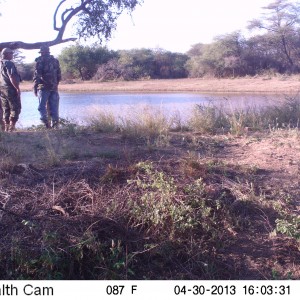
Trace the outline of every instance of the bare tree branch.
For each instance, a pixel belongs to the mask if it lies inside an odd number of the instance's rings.
[[[22,41],[0,42],[0,51],[4,48],[8,47],[14,50],[19,48],[28,50],[37,49],[45,45],[52,46],[76,40],[78,38],[63,38],[67,26],[72,18],[78,15],[81,22],[78,23],[81,28],[78,32],[79,37],[89,37],[98,35],[100,42],[103,35],[106,39],[110,37],[112,31],[115,27],[115,22],[117,18],[124,9],[133,10],[135,6],[144,0],[81,0],[74,9],[72,6],[64,10],[61,15],[61,25],[58,26],[57,22],[59,11],[67,0],[61,0],[55,10],[53,18],[53,29],[58,32],[56,38],[50,41],[27,43]],[[86,15],[82,14],[83,11]]]
[[[57,39],[57,38],[51,41],[40,42],[32,43],[28,43],[20,41],[4,42],[0,43],[0,50],[4,48],[9,48],[14,50],[16,49],[20,49],[31,50],[38,49],[42,46],[46,45],[50,47],[56,45],[72,41],[76,41],[78,39],[77,38]]]
[[[62,0],[57,7],[54,14],[53,20],[54,30],[59,30],[59,29],[56,24],[57,16],[58,11],[61,6],[66,0]]]
[[[67,0],[62,0],[58,5],[55,11],[54,16],[54,30],[58,31],[57,37],[53,40],[49,41],[32,43],[28,43],[20,41],[4,42],[0,43],[0,50],[4,48],[19,49],[19,48],[28,50],[39,49],[42,45],[52,46],[68,42],[77,40],[77,38],[70,38],[62,39],[67,25],[70,20],[83,9],[86,7],[84,6],[92,1],[90,0],[81,1],[81,5],[75,8],[71,8],[67,9],[63,12],[61,17],[62,23],[61,27],[57,27],[57,15],[59,10],[62,5]]]

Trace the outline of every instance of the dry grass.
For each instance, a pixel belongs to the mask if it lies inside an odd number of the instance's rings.
[[[82,127],[66,122],[57,130],[32,129],[18,132],[0,134],[0,279],[291,279],[300,279],[299,208],[299,169],[300,165],[299,104],[295,99],[282,109],[272,109],[267,116],[263,110],[265,120],[276,119],[269,128],[264,122],[259,131],[245,130],[249,122],[245,115],[235,115],[226,123],[236,130],[218,131],[223,124],[217,117],[220,111],[197,109],[194,131],[168,131],[170,124],[163,116],[150,110],[131,116],[136,123],[129,119],[118,125],[113,117],[105,112],[99,116],[99,120],[92,120],[90,127]],[[205,121],[205,126],[198,127]]]
[[[299,228],[298,210],[299,198],[297,167],[299,163],[299,133],[297,129],[275,129],[270,132],[250,133],[237,137],[232,135],[201,135],[190,132],[169,133],[169,143],[150,148],[139,140],[127,139],[120,133],[105,133],[86,128],[78,128],[70,134],[67,128],[54,131],[26,131],[0,135],[2,145],[0,181],[0,217],[1,239],[0,272],[2,279],[281,279],[300,279]]]
[[[63,83],[60,84],[60,90],[66,92],[93,92],[93,91],[108,92],[178,92],[225,93],[291,93],[295,93],[299,92],[300,79],[298,75],[293,76],[253,77],[246,78],[224,79],[185,79],[163,80],[130,81],[102,82],[94,82],[90,81],[86,82],[75,82],[71,84]],[[32,91],[32,82],[25,82],[21,84],[22,91]]]

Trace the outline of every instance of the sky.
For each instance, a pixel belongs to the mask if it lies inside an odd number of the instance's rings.
[[[144,0],[143,4],[137,7],[131,15],[125,13],[118,19],[117,28],[109,41],[102,44],[113,50],[140,48],[161,48],[169,51],[185,53],[196,43],[211,43],[214,37],[239,30],[248,35],[246,28],[250,20],[260,17],[263,12],[263,7],[275,1],[271,0]],[[51,40],[55,38],[57,32],[53,30],[53,15],[56,7],[60,0],[0,0],[0,10],[1,14],[0,21],[0,40],[4,42],[11,41],[36,42]],[[23,51],[26,62],[31,62],[39,55],[37,50]],[[74,44],[70,42],[57,46],[51,47],[51,53],[56,56],[60,53],[63,48]],[[63,38],[76,36],[73,29],[68,27]],[[77,0],[67,0],[75,2]]]

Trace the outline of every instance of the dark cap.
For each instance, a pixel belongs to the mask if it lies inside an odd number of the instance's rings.
[[[39,53],[45,52],[43,53],[49,53],[50,52],[50,48],[47,46],[41,46],[40,49]]]
[[[2,56],[3,55],[10,53],[13,53],[13,50],[9,48],[4,48],[1,52]]]

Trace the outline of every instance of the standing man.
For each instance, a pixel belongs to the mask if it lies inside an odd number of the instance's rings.
[[[3,119],[3,113],[1,99],[0,100],[0,126],[2,131],[5,131],[5,123]],[[0,94],[1,96],[1,91]]]
[[[61,79],[61,72],[60,68],[59,61],[50,54],[50,49],[46,46],[42,46],[39,52],[41,56],[35,59],[36,64],[35,69],[33,81],[34,81],[34,94],[38,97],[39,101],[39,105],[38,109],[40,113],[40,118],[44,125],[48,128],[54,128],[58,127],[59,117],[59,100],[58,85]],[[48,109],[50,116],[51,120],[51,124],[49,124],[48,115]]]
[[[14,64],[11,60],[13,59],[13,50],[8,48],[4,48],[1,52],[1,72],[0,77],[1,95],[1,99],[2,109],[3,113],[1,117],[2,120],[1,124],[5,131],[14,131],[17,120],[18,121],[21,110],[21,100],[20,96],[21,94],[19,86],[20,80],[20,76]]]

